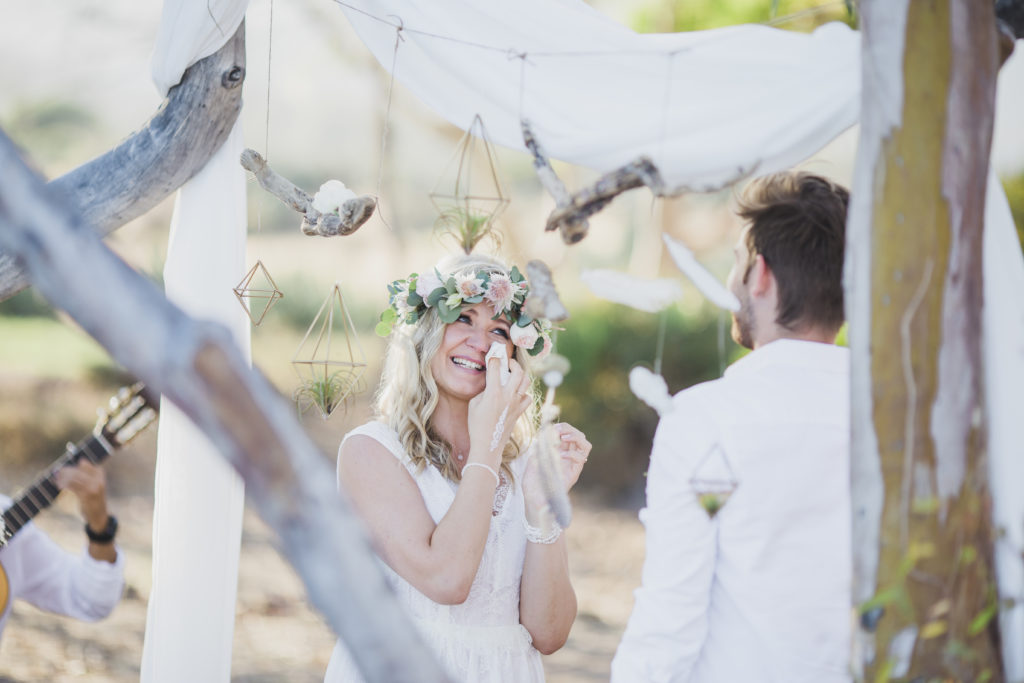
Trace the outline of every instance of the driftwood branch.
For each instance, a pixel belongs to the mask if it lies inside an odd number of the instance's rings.
[[[545,227],[546,231],[559,230],[564,243],[573,244],[583,239],[589,230],[588,218],[601,210],[620,194],[626,191],[644,186],[648,187],[656,197],[673,197],[688,193],[705,193],[718,191],[750,176],[756,170],[756,165],[748,169],[739,168],[734,176],[719,184],[703,186],[682,186],[666,187],[657,167],[648,157],[642,156],[631,162],[602,176],[591,185],[574,194],[570,194],[551,166],[528,122],[524,119],[521,123],[525,145],[533,157],[538,178],[542,185],[555,200],[556,207],[549,216]]]
[[[250,369],[224,327],[195,320],[168,301],[156,287],[118,258],[83,220],[68,196],[45,184],[24,164],[10,140],[0,131],[0,246],[19,259],[35,287],[50,301],[66,311],[117,360],[150,387],[178,405],[209,438],[244,480],[246,491],[268,525],[279,534],[283,554],[303,579],[312,602],[346,643],[367,681],[442,681],[446,679],[385,582],[362,528],[345,500],[336,492],[332,470],[293,416],[293,410],[259,372]],[[113,292],[118,305],[109,305]]]
[[[527,276],[530,287],[530,293],[525,303],[525,310],[532,318],[543,318],[553,321],[560,321],[569,318],[569,313],[560,299],[554,285],[550,268],[541,260],[531,260],[526,264]]]
[[[363,195],[347,201],[342,205],[340,213],[322,213],[313,207],[312,197],[307,193],[282,176],[271,169],[265,159],[253,149],[244,149],[239,162],[247,170],[253,173],[262,187],[282,201],[286,205],[303,215],[301,230],[305,235],[335,236],[352,234],[368,220],[376,208],[376,201],[373,196]]]
[[[103,236],[147,212],[196,174],[223,143],[233,126],[241,107],[242,84],[245,73],[244,21],[234,35],[219,51],[189,67],[180,84],[171,89],[166,100],[147,124],[116,147],[51,182],[51,187],[81,215],[84,223]],[[0,252],[0,300],[6,299],[29,286],[29,280],[9,253]]]

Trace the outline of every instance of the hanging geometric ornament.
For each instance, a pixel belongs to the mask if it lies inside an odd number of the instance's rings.
[[[357,386],[367,366],[366,357],[340,290],[340,285],[336,282],[320,308],[291,361],[301,382],[293,396],[301,414],[314,405],[325,420],[357,390]]]
[[[429,196],[440,215],[436,224],[439,229],[455,238],[465,253],[469,254],[481,239],[491,233],[494,219],[502,212],[509,202],[503,191],[496,164],[494,150],[487,136],[480,116],[476,114],[471,125],[462,138],[453,157],[445,168]]]
[[[233,290],[240,303],[255,326],[259,326],[266,314],[278,299],[283,298],[283,293],[279,290],[260,259],[255,264]]]
[[[737,481],[723,449],[716,442],[697,466],[690,482],[699,503],[706,512],[710,518],[714,518],[726,503],[738,485]]]

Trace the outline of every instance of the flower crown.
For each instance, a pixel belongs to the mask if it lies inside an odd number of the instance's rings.
[[[510,338],[514,345],[525,350],[534,357],[550,349],[550,325],[547,320],[533,318],[524,310],[523,305],[529,293],[528,283],[517,268],[513,267],[508,275],[483,269],[472,273],[443,276],[435,269],[423,274],[412,273],[407,279],[396,280],[388,285],[389,307],[381,313],[376,331],[379,336],[389,336],[396,321],[414,325],[431,308],[436,308],[441,321],[447,324],[455,322],[464,306],[488,302],[494,311],[493,320],[505,315],[511,321]]]

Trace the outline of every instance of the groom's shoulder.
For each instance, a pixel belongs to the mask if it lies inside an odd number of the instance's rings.
[[[701,407],[708,408],[715,404],[721,398],[727,395],[729,391],[729,382],[723,377],[695,384],[674,394],[672,398],[672,409],[683,407],[689,408],[694,407]]]

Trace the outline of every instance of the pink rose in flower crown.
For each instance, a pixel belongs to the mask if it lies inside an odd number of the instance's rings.
[[[482,283],[475,274],[465,274],[461,275],[456,275],[455,279],[456,293],[463,299],[467,299],[478,295],[483,292]]]
[[[508,276],[496,273],[491,276],[488,288],[485,295],[485,300],[489,301],[492,305],[495,316],[499,315],[511,306],[514,297],[517,291],[517,288]]]
[[[549,336],[545,335],[542,349],[533,357],[535,361],[539,361],[546,357],[550,353],[552,349],[552,342]]]
[[[416,293],[423,299],[425,304],[429,307],[431,305],[426,301],[429,294],[436,289],[443,286],[443,282],[441,280],[433,270],[418,276],[417,280]]]
[[[510,337],[513,344],[528,351],[533,348],[539,336],[539,332],[533,324],[530,324],[525,327],[521,327],[517,325],[512,326],[510,332]]]

